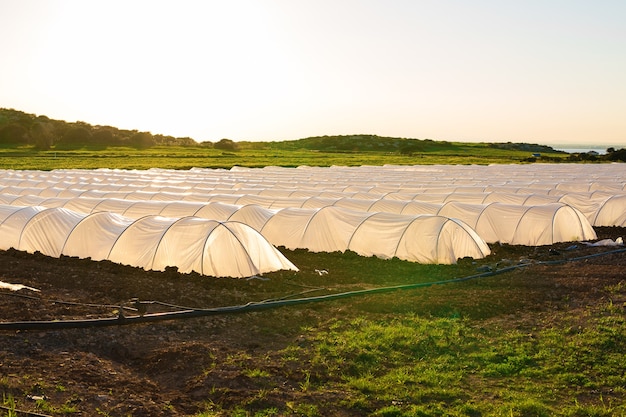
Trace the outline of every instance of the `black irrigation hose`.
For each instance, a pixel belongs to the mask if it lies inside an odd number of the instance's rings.
[[[290,299],[281,299],[258,302],[251,302],[246,304],[205,309],[188,309],[180,311],[156,313],[126,317],[122,314],[113,318],[43,321],[5,322],[0,324],[0,331],[13,330],[45,330],[79,328],[101,327],[134,324],[226,314],[242,313],[265,310],[272,308],[326,301],[336,300],[361,295],[378,294],[401,290],[405,290],[467,281],[480,278],[489,277],[532,265],[555,265],[570,262],[579,261],[600,256],[626,252],[626,248],[561,260],[528,262],[497,269],[491,269],[483,273],[447,280],[384,287],[302,298]]]

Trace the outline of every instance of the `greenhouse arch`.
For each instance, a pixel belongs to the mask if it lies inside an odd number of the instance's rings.
[[[111,261],[146,269],[163,270],[169,266],[175,267],[182,273],[194,272],[214,276],[246,277],[284,269],[297,270],[296,266],[289,261],[259,233],[247,225],[237,222],[222,222],[194,217],[172,218],[150,215],[134,220],[110,212],[99,212],[88,214],[77,213],[63,208],[0,206],[0,229],[3,237],[0,248],[4,250],[12,248],[29,252],[40,252],[46,256],[58,257],[62,255]],[[225,249],[230,256],[225,256]]]
[[[43,228],[51,235],[68,232],[72,240],[81,241],[80,234],[103,227],[101,239],[107,243],[124,225],[132,231],[150,230],[156,235],[146,239],[147,246],[159,251],[157,242],[164,241],[163,254],[142,255],[142,247],[129,245],[136,252],[134,262],[145,265],[170,257],[170,238],[186,236],[183,229],[215,233],[240,233],[234,222],[241,222],[264,239],[266,244],[319,251],[351,250],[367,256],[395,257],[420,262],[453,262],[464,256],[483,256],[486,252],[476,249],[496,242],[525,245],[545,245],[563,241],[591,240],[597,238],[592,226],[626,226],[626,164],[555,164],[543,163],[478,166],[469,165],[325,167],[208,169],[196,168],[185,171],[157,169],[145,170],[80,170],[28,171],[0,170],[0,205],[0,245],[21,245],[32,249],[36,246],[49,253],[72,251],[95,257],[77,249],[60,237],[45,238]],[[450,255],[445,259],[432,253],[437,245]],[[196,221],[222,222],[228,230],[206,223],[201,227]],[[224,247],[233,246],[239,239],[227,237]],[[80,216],[94,215],[99,212],[109,213],[86,219]],[[245,256],[254,257],[257,252],[251,248]],[[158,219],[138,220],[147,216],[163,216]],[[117,237],[122,243],[127,240],[121,231]],[[31,207],[12,213],[12,207]],[[199,240],[194,253],[201,257]],[[111,248],[111,255],[124,256]],[[420,242],[423,247],[413,246],[412,241]],[[242,238],[238,244],[253,242]],[[188,217],[200,220],[173,220]],[[46,208],[55,210],[40,215]],[[36,218],[28,225],[29,216]],[[436,236],[431,241],[423,236]]]

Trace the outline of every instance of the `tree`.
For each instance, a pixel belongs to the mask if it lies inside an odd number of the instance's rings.
[[[116,137],[111,129],[107,128],[100,128],[93,133],[92,138],[92,142],[97,146],[104,147],[111,146],[115,146],[119,144],[119,140]]]
[[[618,150],[615,150],[607,155],[606,158],[607,159],[611,161],[619,161],[626,162],[626,149],[622,148]]]
[[[224,138],[215,143],[214,146],[215,149],[234,151],[237,151],[239,148],[236,142],[233,141],[229,139]]]
[[[49,150],[53,142],[53,132],[54,128],[52,124],[48,122],[41,120],[43,121],[37,121],[31,126],[30,131],[30,136],[33,144],[36,149],[41,150]]]
[[[130,146],[140,149],[145,149],[154,146],[156,143],[154,138],[152,134],[148,132],[137,132],[131,136],[128,140]]]
[[[27,144],[29,137],[27,129],[21,125],[16,123],[11,123],[0,128],[0,144],[17,145]]]
[[[87,145],[91,143],[92,136],[90,131],[86,127],[82,126],[75,126],[68,129],[63,135],[57,145],[61,147],[78,147]]]
[[[177,137],[176,140],[176,145],[181,146],[193,146],[197,145],[197,143],[193,138],[187,137]]]

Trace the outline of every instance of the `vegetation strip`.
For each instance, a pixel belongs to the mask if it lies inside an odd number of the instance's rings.
[[[584,260],[595,257],[626,252],[626,248],[572,258],[552,261],[544,261],[523,263],[498,269],[493,269],[483,273],[453,279],[376,288],[352,291],[334,294],[286,300],[282,299],[272,301],[252,302],[242,305],[231,306],[203,309],[189,309],[181,311],[157,313],[127,317],[121,314],[116,318],[100,318],[96,319],[8,322],[0,323],[0,331],[7,330],[45,330],[79,328],[116,326],[170,320],[193,318],[215,315],[243,313],[301,304],[329,301],[363,295],[369,295],[441,285],[455,283],[497,275],[536,264],[553,265]]]
[[[522,143],[468,143],[409,138],[398,138],[364,134],[311,137],[293,140],[264,142],[236,141],[224,138],[216,142],[198,142],[189,137],[182,138],[105,126],[95,126],[82,122],[71,123],[9,109],[0,109],[0,169],[47,170],[72,168],[93,169],[103,168],[118,169],[189,169],[195,167],[217,168],[282,166],[286,167],[343,165],[348,166],[393,164],[398,165],[518,163],[539,162],[609,162],[626,161],[626,149],[608,148],[605,155],[594,151],[568,154],[545,145]]]

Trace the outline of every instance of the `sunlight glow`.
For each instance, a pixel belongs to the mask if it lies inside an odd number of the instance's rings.
[[[390,3],[377,0],[309,1],[268,0],[198,1],[156,1],[4,0],[0,5],[0,41],[8,64],[0,67],[0,106],[70,121],[80,121],[205,140],[284,140],[316,135],[367,133],[390,136],[468,141],[530,141],[544,143],[625,143],[626,74],[626,34],[622,25],[626,17],[626,3],[603,0],[598,3],[570,2],[565,10],[550,2],[505,3],[485,0],[470,4],[458,1],[427,2],[403,0]]]

